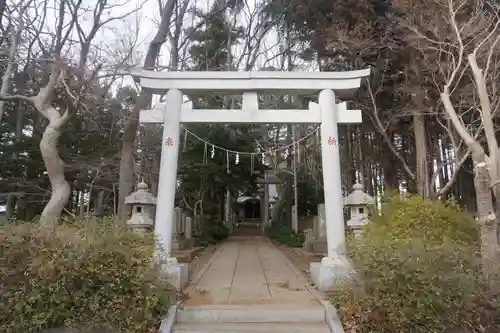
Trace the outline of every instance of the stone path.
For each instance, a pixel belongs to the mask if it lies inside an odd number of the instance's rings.
[[[202,275],[186,289],[187,297],[183,307],[219,305],[254,305],[261,304],[291,306],[301,306],[318,305],[318,301],[306,287],[308,283],[298,270],[294,269],[288,259],[274,246],[261,237],[244,238],[234,237],[221,247]]]

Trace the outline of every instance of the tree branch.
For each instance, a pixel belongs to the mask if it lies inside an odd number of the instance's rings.
[[[412,179],[416,179],[416,175],[415,175],[401,155],[397,151],[387,134],[382,123],[381,123],[380,119],[378,115],[378,109],[376,104],[376,100],[371,87],[370,81],[371,80],[367,79],[368,91],[372,102],[373,112],[373,119],[375,120],[375,124],[379,132],[388,146],[391,151],[394,155],[402,164],[404,169],[407,173]]]

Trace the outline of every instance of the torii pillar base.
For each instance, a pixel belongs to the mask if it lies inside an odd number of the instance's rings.
[[[189,276],[188,271],[188,263],[178,263],[175,258],[170,258],[165,262],[160,264],[160,270],[161,274],[165,276],[168,282],[178,290],[182,290],[186,285],[188,281]]]
[[[310,263],[310,280],[319,291],[328,292],[339,290],[343,285],[353,277],[354,270],[348,259],[344,255],[340,255],[333,258],[325,257],[319,262],[314,262]]]

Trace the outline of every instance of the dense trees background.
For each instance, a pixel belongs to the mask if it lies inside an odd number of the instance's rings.
[[[137,7],[120,8],[122,14],[106,17],[117,5],[105,0],[93,1],[92,6],[61,0],[57,11],[28,0],[21,3],[7,2],[3,13],[0,64],[7,85],[2,91],[3,96],[35,94],[47,83],[50,61],[56,55],[61,56],[70,67],[79,69],[79,56],[86,56],[85,66],[79,70],[88,72],[101,63],[99,74],[85,92],[68,125],[62,129],[59,150],[72,194],[63,214],[118,214],[121,201],[139,179],[146,179],[155,193],[158,174],[160,131],[157,126],[137,126],[138,105],[154,104],[161,96],[146,96],[122,73],[131,66],[139,66],[148,45],[144,67],[162,70],[352,70],[372,67],[372,75],[349,105],[363,110],[364,118],[362,125],[342,126],[340,142],[343,167],[343,190],[345,194],[356,181],[362,182],[369,193],[378,198],[390,188],[419,193],[423,197],[443,200],[453,198],[473,213],[476,209],[473,164],[469,151],[451,123],[440,98],[448,63],[444,50],[433,49],[424,38],[448,40],[451,46],[456,42],[445,9],[449,3],[462,15],[461,22],[471,13],[497,11],[493,4],[484,3],[481,10],[475,1],[406,2],[402,0],[387,1],[265,0],[248,3],[241,1],[212,1],[207,4],[187,0],[164,1],[152,16],[157,24],[147,30],[157,34],[143,46],[140,41],[146,16],[144,8],[155,8],[156,4],[137,2]],[[254,194],[256,171],[263,169],[258,148],[267,151],[284,146],[313,132],[314,126],[226,126],[205,125],[187,127],[189,131],[204,139],[208,144],[183,131],[179,173],[179,203],[194,212],[201,209],[222,214],[221,202],[227,190],[235,194]],[[41,213],[50,196],[50,185],[38,146],[46,122],[26,99],[4,99],[0,128],[0,204],[5,207],[7,217],[30,220]],[[317,134],[298,144],[299,209],[302,214],[314,213],[314,207],[322,201],[321,160]],[[455,85],[452,100],[457,106],[462,120],[480,142],[485,143],[476,92],[470,88],[471,75],[466,73],[465,78]],[[195,106],[205,108],[240,107],[241,96],[189,96]],[[302,107],[316,96],[261,96],[262,107]],[[293,201],[292,177],[289,173],[280,189],[279,218],[288,219]],[[92,36],[83,39],[79,20],[99,8],[105,8]],[[266,158],[268,167],[292,172],[292,149]],[[210,158],[210,144],[237,151],[257,153],[254,159],[241,155],[238,166],[233,153],[228,174],[226,152],[217,149],[214,159]],[[68,92],[59,87],[52,103],[60,107],[68,103]],[[36,13],[46,13],[58,17],[55,23]],[[493,103],[493,122],[497,122],[496,99]],[[69,23],[61,31],[57,30],[57,22]],[[76,12],[87,13],[79,18],[70,16]],[[494,48],[493,61],[497,61],[498,50]],[[75,80],[83,73],[71,72]],[[79,51],[89,47],[86,55]]]

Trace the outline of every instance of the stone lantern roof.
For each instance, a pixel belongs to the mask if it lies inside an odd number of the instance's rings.
[[[364,192],[364,186],[361,184],[357,183],[353,185],[353,190],[344,200],[344,205],[347,206],[371,205],[375,203],[373,197]]]
[[[149,192],[148,185],[144,182],[143,181],[138,184],[137,183],[136,191],[132,193],[128,196],[125,199],[125,204],[135,204],[152,205],[156,205],[157,200],[155,196],[154,196]]]

